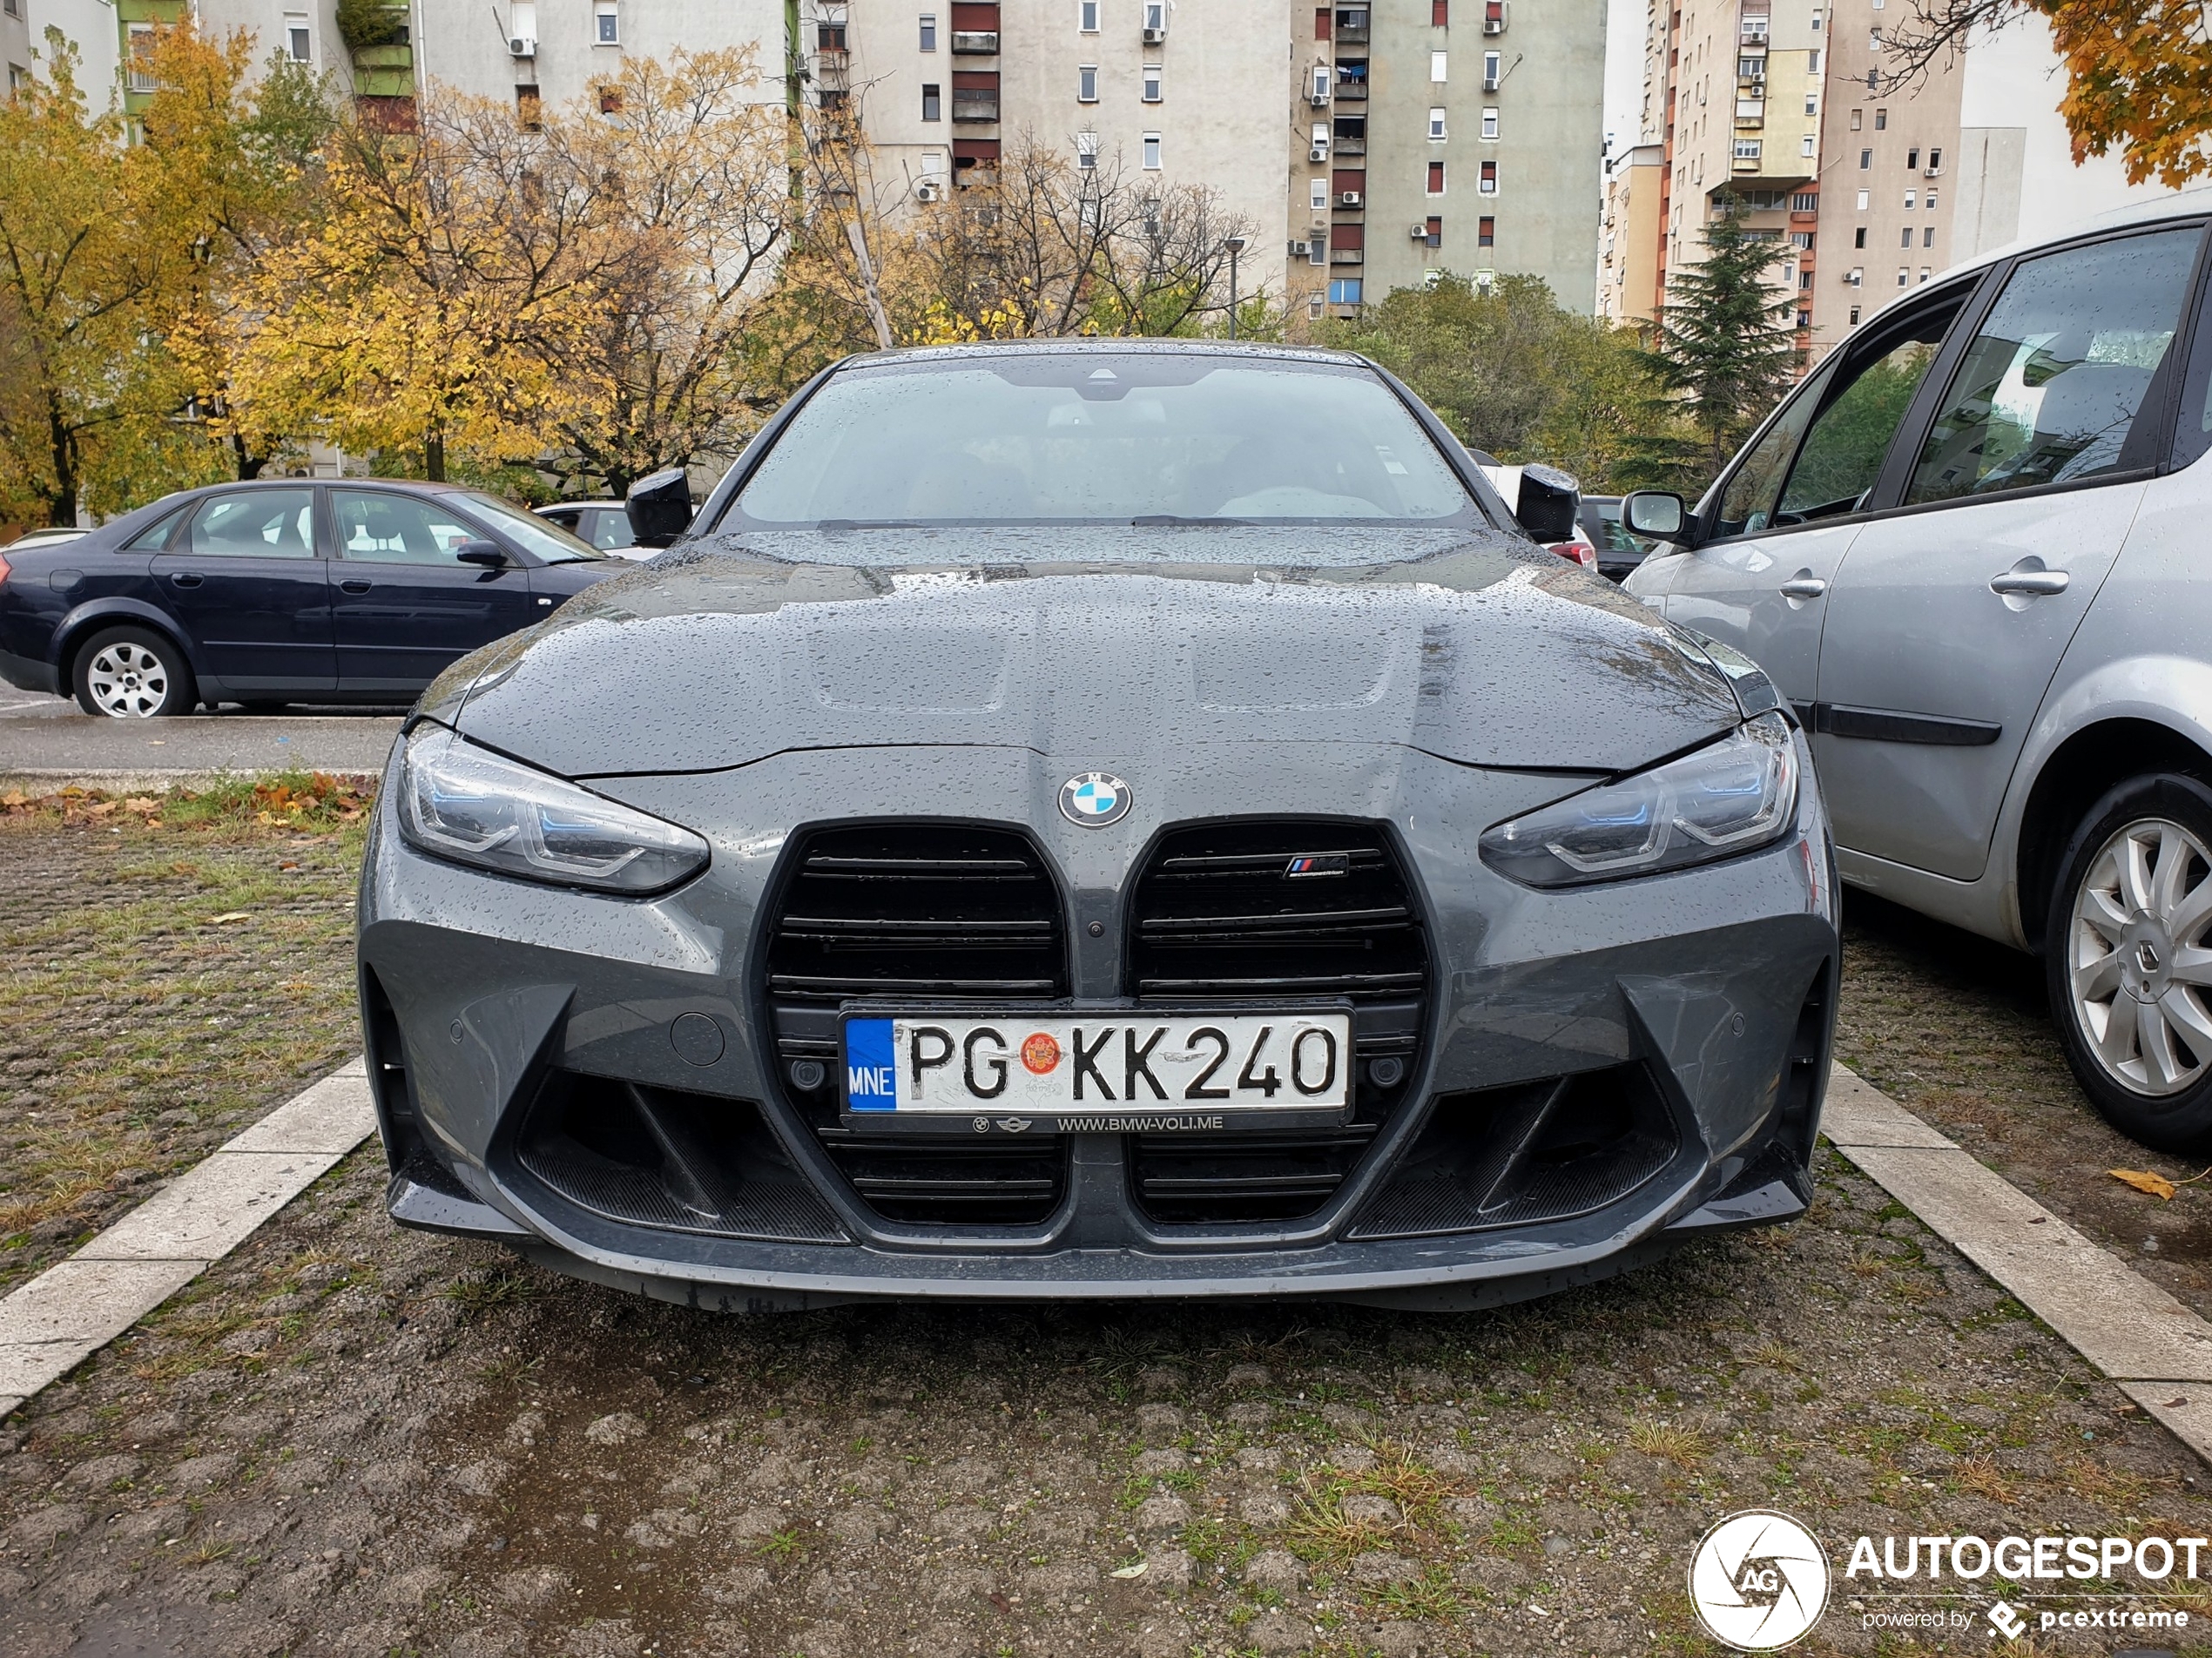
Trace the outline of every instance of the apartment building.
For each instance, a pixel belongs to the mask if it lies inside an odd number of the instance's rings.
[[[1660,172],[1666,164],[1663,145],[1642,142],[1608,156],[1600,232],[1598,313],[1617,323],[1645,323],[1651,319],[1657,299],[1660,251]]]
[[[1252,228],[1239,264],[1244,293],[1282,294],[1285,222],[1280,155],[1271,132],[1279,109],[1280,33],[1251,27],[1251,14],[1237,7],[1163,0],[1054,0],[1040,4],[915,0],[911,7],[816,8],[802,30],[816,101],[854,107],[873,149],[876,180],[922,202],[994,169],[1008,145],[1035,145],[1055,152],[1079,168],[1113,172],[1141,188],[1205,185]]]
[[[111,0],[0,0],[0,96],[40,73],[48,58],[47,28],[57,28],[78,50],[77,81],[94,109],[104,107],[117,80],[120,40],[116,9]]]
[[[1586,304],[1596,261],[1605,9],[1552,0],[1359,0],[1291,8],[1293,84],[1289,209],[1291,300],[1311,315],[1343,314],[1447,270],[1485,282],[1503,273],[1540,275],[1566,305]]]

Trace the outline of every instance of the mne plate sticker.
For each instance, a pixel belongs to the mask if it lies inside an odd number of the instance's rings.
[[[1306,1010],[1280,1013],[1197,1014],[1164,1016],[1142,1013],[1080,1016],[850,1016],[843,1024],[846,1109],[854,1115],[1019,1116],[1035,1120],[1035,1127],[1141,1130],[1214,1127],[1298,1113],[1339,1112],[1350,1103],[1352,1049],[1349,1013]]]

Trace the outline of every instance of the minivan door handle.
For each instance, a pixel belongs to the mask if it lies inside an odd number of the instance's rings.
[[[1828,585],[1825,580],[1805,574],[1801,574],[1780,584],[1778,591],[1787,598],[1808,600],[1824,596]]]
[[[203,583],[204,578],[199,572],[179,571],[172,574],[170,578],[173,586],[185,589],[197,588]]]
[[[2052,596],[2066,591],[2070,583],[2067,571],[2036,569],[2013,569],[1996,576],[1988,583],[1991,592],[2001,596]]]
[[[369,580],[362,578],[347,578],[341,581],[340,585],[342,591],[350,595],[365,595],[371,590],[372,583]]]

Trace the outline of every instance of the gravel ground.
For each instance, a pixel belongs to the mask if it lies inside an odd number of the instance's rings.
[[[381,1214],[381,1161],[374,1145],[348,1160],[188,1292],[0,1425],[0,1654],[199,1658],[202,1654],[788,1655],[1332,1655],[1707,1652],[1683,1588],[1695,1540],[1723,1513],[1759,1504],[1798,1514],[1829,1540],[1912,1533],[2212,1534],[2212,1476],[2079,1358],[1839,1159],[1824,1151],[1816,1211],[1793,1228],[1704,1243],[1629,1277],[1503,1312],[1435,1317],[1312,1305],[1125,1310],[860,1308],[744,1323],[638,1300],[517,1264],[489,1247],[394,1230]],[[2010,1045],[2032,1049],[2032,1022],[2000,960],[1872,921],[1859,900],[1845,982],[1851,1059],[1928,1075],[1951,1028],[1980,1031],[1957,1087],[1981,1075],[1999,1133],[2017,1133]],[[1932,1651],[1860,1627],[1860,1611],[1897,1605],[1863,1584],[1847,1589],[1803,1651]],[[1981,1593],[1955,1601],[1976,1621],[1951,1649],[1988,1650]],[[2081,1635],[2006,1650],[2107,1653],[2109,1638]],[[1926,954],[1945,947],[1984,962],[1985,981]],[[2212,1619],[2212,1594],[2169,1601]]]

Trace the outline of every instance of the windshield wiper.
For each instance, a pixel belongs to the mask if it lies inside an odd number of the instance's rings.
[[[818,522],[813,527],[817,531],[846,531],[859,529],[913,529],[923,527],[920,523],[908,521],[895,521],[837,519],[826,519]]]
[[[1217,516],[1200,517],[1163,514],[1139,515],[1130,521],[1132,528],[1203,526],[1251,527],[1251,521]]]

